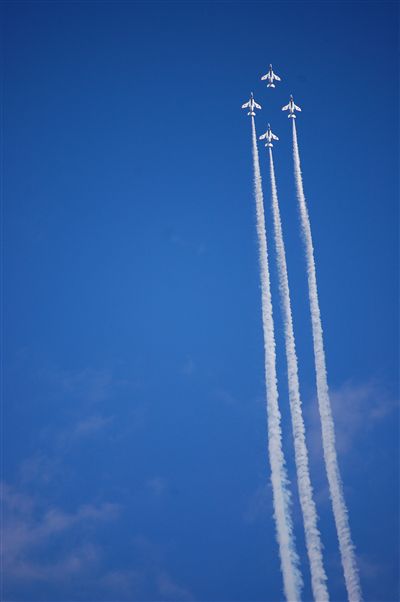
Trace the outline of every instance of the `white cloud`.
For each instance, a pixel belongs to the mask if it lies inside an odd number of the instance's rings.
[[[95,434],[102,430],[112,422],[113,418],[111,417],[105,417],[95,414],[84,419],[78,422],[74,428],[73,433],[76,437],[89,436]]]
[[[83,531],[88,525],[100,522],[115,520],[119,516],[120,508],[117,504],[103,503],[98,505],[90,504],[81,505],[73,512],[66,512],[58,507],[46,505],[45,500],[30,496],[6,484],[2,484],[2,499],[4,514],[3,543],[2,547],[4,570],[8,580],[37,579],[58,579],[80,571],[96,562],[99,556],[99,548],[87,541],[77,545],[49,564],[38,564],[35,558],[37,552],[50,544],[56,538],[62,534],[68,533],[73,527],[79,526]]]
[[[87,401],[93,403],[103,401],[109,397],[111,387],[113,381],[111,372],[107,370],[102,371],[87,368],[76,372],[59,372],[54,374],[54,380],[59,383],[64,392],[78,398],[83,398]]]
[[[157,582],[159,593],[162,597],[163,600],[171,600],[175,602],[180,601],[193,601],[194,598],[191,592],[171,578],[171,576],[165,571],[163,571],[158,574],[157,578]]]
[[[59,583],[88,571],[89,568],[97,567],[101,554],[100,548],[89,543],[76,546],[73,550],[68,552],[61,558],[50,564],[41,564],[21,557],[18,562],[12,565],[6,564],[5,571],[7,579],[16,580],[19,582],[26,581],[30,582],[35,581],[42,581],[50,583]]]
[[[386,576],[387,572],[387,566],[375,558],[363,554],[358,556],[357,559],[358,565],[362,579],[370,581],[375,581],[379,583],[379,580]]]
[[[245,523],[250,524],[256,523],[259,521],[269,520],[273,513],[271,485],[267,482],[257,488],[250,498],[244,513],[244,519]]]
[[[181,373],[185,376],[189,377],[193,375],[196,369],[196,366],[194,360],[190,357],[188,357],[183,364],[181,368]]]
[[[398,407],[398,400],[393,399],[382,385],[376,381],[372,380],[365,383],[356,383],[352,381],[348,381],[336,389],[331,389],[330,394],[336,434],[336,443],[339,455],[343,455],[349,452],[360,435],[373,430],[376,424],[388,418]],[[306,405],[306,412],[308,425],[307,430],[307,442],[311,456],[316,460],[320,460],[322,451],[321,436],[317,400],[315,399]]]
[[[157,476],[150,479],[146,482],[146,487],[155,497],[159,497],[163,495],[167,489],[168,483],[166,479],[159,476]]]
[[[229,406],[236,405],[238,404],[238,400],[234,397],[234,395],[227,390],[223,388],[218,388],[213,391],[213,397],[224,404]]]
[[[50,458],[42,452],[38,452],[26,459],[21,463],[19,473],[21,483],[25,485],[34,482],[35,484],[42,483],[46,484],[50,482],[57,470],[57,461],[54,457]]]

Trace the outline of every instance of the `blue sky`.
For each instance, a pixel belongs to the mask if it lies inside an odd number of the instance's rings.
[[[297,121],[305,188],[312,223],[329,375],[342,473],[365,599],[374,602],[398,600],[398,237],[398,4],[386,2],[70,2],[6,2],[2,5],[4,69],[3,195],[4,233],[4,512],[6,517],[4,600],[29,602],[124,601],[272,602],[282,599],[282,586],[273,521],[267,452],[260,295],[251,164],[250,123],[240,107],[252,91],[264,108],[256,118],[259,134],[269,121],[279,138],[274,156],[287,253],[308,445],[332,601],[346,598],[321,453],[304,260],[298,226],[290,142],[290,122],[280,109],[291,92],[303,110]],[[292,484],[295,477],[274,253],[270,243],[280,396],[287,463]],[[292,487],[295,529],[305,582],[304,601],[312,598],[296,487]],[[272,235],[266,154],[260,145],[268,235]],[[271,91],[259,80],[271,61],[283,82]]]

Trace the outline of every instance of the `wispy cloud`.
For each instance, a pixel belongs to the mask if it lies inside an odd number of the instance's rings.
[[[146,483],[146,487],[149,492],[156,497],[161,497],[166,491],[168,486],[168,482],[165,478],[158,476],[149,479]]]
[[[168,570],[164,569],[151,569],[147,567],[133,570],[129,569],[115,570],[108,571],[98,578],[97,584],[101,589],[102,600],[116,600],[129,602],[147,600],[153,600],[159,602],[192,602],[196,599],[191,591],[172,576]]]
[[[59,386],[61,391],[65,394],[69,394],[78,399],[83,399],[88,402],[94,403],[103,401],[109,397],[113,382],[112,374],[110,370],[97,370],[89,368],[83,370],[72,372],[54,370],[49,376],[53,381],[54,384]]]
[[[98,583],[104,595],[107,595],[113,597],[110,599],[127,600],[131,601],[138,599],[138,596],[143,589],[145,581],[145,576],[141,570],[118,569],[108,571],[98,578]]]
[[[364,383],[348,381],[339,387],[331,390],[330,395],[334,419],[335,421],[336,443],[339,455],[345,455],[350,451],[361,434],[370,432],[379,423],[393,414],[399,406],[399,402],[391,396],[383,385],[377,381],[373,380]],[[321,456],[321,437],[316,399],[307,405],[307,415],[310,426],[307,439],[313,458],[319,460]]]
[[[36,487],[42,484],[48,484],[53,478],[57,470],[57,466],[58,462],[55,457],[51,458],[42,452],[36,452],[30,457],[25,459],[21,464],[19,470],[19,477],[21,484],[26,485],[34,482]]]
[[[193,375],[196,370],[196,366],[194,361],[192,357],[187,357],[187,358],[182,365],[181,370],[180,369],[182,375],[189,377]]]
[[[3,484],[1,489],[4,512],[4,524],[2,548],[6,596],[11,599],[18,591],[39,586],[51,589],[45,591],[58,591],[74,600],[83,587],[92,600],[118,600],[130,602],[134,600],[193,601],[194,597],[191,591],[172,575],[167,565],[165,551],[159,543],[142,534],[131,537],[130,542],[137,560],[134,566],[115,566],[114,559],[111,565],[107,550],[96,536],[101,524],[116,521],[121,515],[121,506],[111,502],[81,504],[73,510],[67,510],[48,502],[44,496],[27,494],[22,488]],[[168,485],[164,478],[156,476],[145,482],[145,489],[153,498],[162,496]]]
[[[166,240],[172,245],[176,247],[181,249],[187,253],[190,253],[198,256],[202,256],[207,252],[207,248],[206,244],[202,241],[195,241],[194,243],[192,239],[188,239],[184,235],[177,233],[173,227],[169,227],[164,230],[163,234]]]
[[[176,582],[166,571],[163,571],[158,574],[157,578],[157,582],[159,593],[162,597],[163,600],[180,601],[193,601],[194,599],[193,594],[186,588]]]
[[[273,511],[271,485],[266,483],[256,489],[249,499],[243,516],[245,523],[252,524],[269,519]]]
[[[238,401],[234,395],[231,392],[224,388],[218,388],[213,391],[213,397],[224,404],[229,406],[238,405]]]
[[[35,579],[41,580],[58,579],[78,571],[95,562],[99,555],[99,550],[95,544],[85,541],[62,554],[52,562],[38,564],[36,558],[38,550],[42,550],[52,543],[56,538],[69,532],[73,527],[78,527],[83,530],[89,525],[100,522],[116,520],[120,513],[120,506],[112,503],[92,504],[82,504],[73,512],[67,512],[61,508],[49,504],[43,499],[29,495],[6,484],[2,484],[2,499],[4,514],[3,545],[2,547],[4,570],[8,580]]]
[[[48,583],[61,583],[68,579],[87,573],[88,569],[92,569],[97,566],[101,555],[101,551],[99,547],[88,543],[78,545],[59,559],[50,564],[45,564],[21,558],[18,563],[11,566],[7,564],[5,568],[7,579],[16,580],[19,582],[36,582],[40,581]]]
[[[113,419],[112,417],[106,417],[96,414],[94,414],[84,419],[79,421],[75,426],[73,430],[73,435],[77,437],[81,437],[88,436],[95,434],[101,431],[111,423]]]
[[[376,558],[372,556],[362,555],[358,555],[358,563],[360,571],[363,580],[371,581],[375,581],[379,583],[379,579],[380,580],[387,577],[388,567],[383,563]]]
[[[167,602],[191,602],[196,599],[191,590],[172,574],[166,565],[165,550],[156,542],[143,535],[138,535],[133,538],[132,542],[137,555],[140,559],[138,565],[133,568],[124,568],[106,571],[98,580],[104,599],[133,601],[152,600]]]

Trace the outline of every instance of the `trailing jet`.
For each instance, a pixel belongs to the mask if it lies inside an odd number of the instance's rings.
[[[272,133],[271,129],[270,124],[268,124],[268,128],[266,132],[258,138],[261,139],[259,140],[266,139],[267,143],[266,141],[265,147],[269,147],[271,148],[273,147],[272,140],[279,140],[279,139],[276,135]]]
[[[248,102],[242,105],[242,109],[248,108],[250,109],[248,113],[246,114],[249,116],[255,116],[254,108],[255,109],[262,109],[261,105],[257,104],[253,96],[253,92],[251,92],[251,96]]]
[[[274,73],[272,67],[270,63],[268,73],[262,76],[260,80],[268,80],[267,88],[268,87],[275,88],[274,80],[279,81],[281,81],[281,78]]]
[[[283,107],[282,106],[282,111],[286,111],[289,110],[288,118],[296,118],[295,111],[300,111],[301,113],[301,108],[294,103],[293,97],[294,96],[290,95],[290,100],[288,104]]]

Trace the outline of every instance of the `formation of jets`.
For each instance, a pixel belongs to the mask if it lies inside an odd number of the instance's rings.
[[[268,72],[260,78],[263,80],[268,82],[266,87],[274,88],[276,87],[274,81],[280,82],[281,78],[274,72],[271,64],[270,63]],[[301,112],[301,108],[294,103],[293,95],[290,95],[290,99],[288,104],[282,107],[282,111],[288,111],[288,118],[296,119],[296,112]],[[249,109],[247,115],[254,117],[256,109],[262,109],[261,105],[254,100],[253,91],[248,101],[242,105],[242,109]],[[268,128],[266,132],[258,138],[261,140],[266,140],[265,146],[271,148],[273,147],[272,140],[280,140],[271,130],[270,124],[268,124]]]

